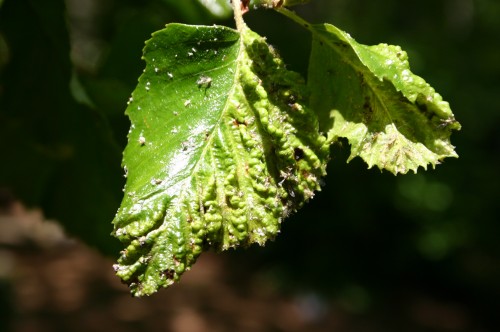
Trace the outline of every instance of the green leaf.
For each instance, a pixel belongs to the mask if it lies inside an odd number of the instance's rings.
[[[406,173],[411,170],[416,172],[419,166],[426,168],[428,164],[434,166],[446,157],[458,157],[449,141],[452,130],[461,129],[448,105],[436,91],[420,77],[415,75],[410,71],[407,55],[400,47],[384,44],[373,46],[366,46],[358,43],[346,33],[329,24],[317,25],[303,24],[313,32],[313,40],[309,71],[308,84],[311,91],[311,106],[317,113],[320,118],[321,130],[329,133],[329,139],[333,141],[340,137],[347,138],[351,146],[350,160],[359,155],[370,167],[376,166],[394,173]]]
[[[194,263],[200,253],[210,248],[221,250],[258,243],[262,245],[278,233],[282,219],[299,207],[319,190],[318,179],[324,175],[328,151],[325,137],[320,135],[316,115],[303,105],[304,80],[297,74],[286,70],[283,63],[261,37],[246,28],[242,35],[231,29],[218,26],[190,26],[170,23],[166,28],[153,34],[144,49],[145,70],[131,98],[126,112],[132,123],[123,163],[127,173],[125,196],[114,220],[114,233],[126,246],[115,267],[118,275],[129,285],[136,296],[153,294],[158,288],[169,286]]]

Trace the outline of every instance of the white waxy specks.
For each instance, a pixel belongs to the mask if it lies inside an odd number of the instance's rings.
[[[385,61],[385,63],[388,67],[389,66],[393,64],[393,60],[389,59]]]
[[[187,107],[190,105],[191,105],[191,100],[189,99],[184,102],[184,106]]]
[[[167,76],[171,79],[173,79],[173,74],[169,72],[168,71]]]
[[[159,69],[160,68],[156,67],[154,69],[155,73],[158,73]]]
[[[212,82],[212,78],[203,75],[197,80],[196,84],[197,82],[198,87],[207,88],[209,88],[210,87]]]
[[[198,51],[193,47],[192,50],[194,53]]]
[[[128,101],[127,100],[127,105],[128,105],[133,102],[133,97],[130,97]]]
[[[192,52],[188,52],[188,56],[191,56],[189,57],[193,56],[194,53]]]
[[[402,74],[402,79],[407,82],[413,82],[413,77],[411,76],[411,72],[408,70],[406,69],[402,71],[401,76]]]
[[[138,141],[141,146],[145,145],[146,141],[145,137],[141,135],[138,140]]]
[[[156,185],[158,185],[162,183],[163,181],[160,179],[153,178],[151,181],[151,184]]]
[[[137,109],[140,111],[141,109],[141,107],[139,105]]]
[[[127,235],[127,234],[126,230],[125,230],[121,228],[117,229],[115,233],[117,237],[118,236]]]
[[[146,91],[149,91],[150,89],[150,84],[149,80],[146,84],[146,88],[145,86]]]
[[[256,230],[255,228],[255,233],[259,236],[264,237],[265,235],[265,233],[263,229],[261,228],[257,228]]]

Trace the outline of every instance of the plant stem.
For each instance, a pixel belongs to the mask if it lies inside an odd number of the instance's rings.
[[[279,7],[281,8],[275,8],[275,10],[291,19],[308,30],[312,31],[311,30],[311,26],[310,23],[309,23],[303,19],[294,12],[287,9],[283,7]]]
[[[243,13],[241,7],[241,0],[232,0],[234,13],[234,17],[236,25],[237,30],[241,33],[243,30],[245,26],[245,23],[243,19]]]

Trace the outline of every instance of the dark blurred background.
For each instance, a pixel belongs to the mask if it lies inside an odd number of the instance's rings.
[[[493,0],[423,0],[416,2],[389,0],[312,0],[310,4],[294,8],[304,17],[314,23],[330,22],[349,32],[359,42],[367,44],[387,43],[401,45],[409,54],[413,72],[425,78],[449,103],[463,128],[451,138],[461,158],[446,160],[435,169],[397,177],[371,169],[357,159],[346,165],[349,147],[345,142],[334,145],[325,188],[311,202],[284,223],[281,236],[264,248],[256,247],[219,254],[206,253],[179,284],[143,300],[133,299],[113,275],[111,264],[120,247],[110,236],[112,219],[121,199],[123,181],[120,162],[129,124],[123,110],[145,64],[140,59],[145,39],[169,22],[234,25],[223,0],[208,8],[196,0],[0,0],[0,331],[240,331],[468,331],[483,332],[498,331],[500,324],[500,178],[497,173],[500,162],[500,2]],[[278,49],[290,69],[306,74],[310,36],[294,23],[270,10],[259,10],[246,13],[246,23]],[[76,236],[86,244],[64,235]]]

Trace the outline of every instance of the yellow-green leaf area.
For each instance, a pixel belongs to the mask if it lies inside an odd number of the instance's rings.
[[[298,74],[288,71],[281,60],[261,37],[246,28],[242,33],[224,27],[171,24],[155,33],[144,49],[145,70],[129,101],[126,112],[132,123],[123,159],[127,179],[124,198],[114,220],[114,235],[123,242],[125,248],[114,267],[117,273],[136,296],[149,295],[176,282],[203,251],[210,249],[219,251],[257,243],[261,245],[278,234],[282,220],[314,195],[314,191],[319,189],[319,178],[324,175],[328,152],[326,138],[319,134],[317,117],[303,103],[304,80]]]
[[[309,26],[313,36],[313,41],[308,78],[308,84],[311,91],[311,107],[314,108],[321,120],[321,130],[328,132],[330,141],[334,141],[338,138],[347,138],[351,146],[351,155],[349,160],[359,155],[370,167],[376,166],[394,173],[406,173],[410,170],[416,172],[419,167],[435,166],[447,157],[458,157],[450,141],[451,131],[460,129],[460,125],[456,120],[447,102],[427,83],[420,77],[411,72],[407,54],[398,46],[384,44],[368,46],[357,43],[350,35],[329,24]]]

